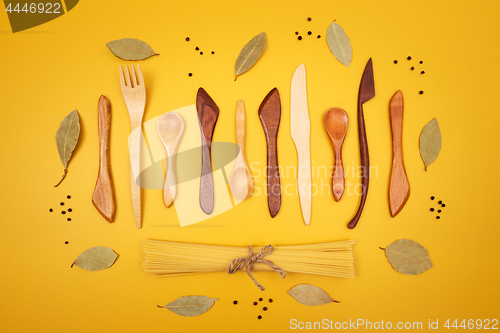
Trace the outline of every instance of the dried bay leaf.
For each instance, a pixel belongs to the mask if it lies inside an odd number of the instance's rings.
[[[327,41],[329,48],[334,56],[343,64],[349,68],[352,58],[352,49],[349,38],[340,25],[335,23],[335,19],[327,30]]]
[[[322,289],[313,285],[309,284],[300,284],[290,289],[287,293],[300,303],[304,305],[313,306],[322,305],[327,304],[332,302],[339,303],[338,301],[334,300]]]
[[[157,305],[158,307],[167,309],[179,315],[186,316],[197,316],[202,314],[209,310],[219,298],[210,298],[206,296],[200,296],[193,295],[189,296],[184,296],[177,299],[164,306]]]
[[[137,39],[129,38],[124,38],[122,39],[116,40],[109,42],[106,44],[110,50],[115,56],[124,60],[141,60],[146,59],[152,56],[157,55],[149,45],[142,41]]]
[[[264,50],[266,45],[266,36],[265,31],[256,36],[245,45],[238,56],[235,65],[235,81],[237,76],[242,74],[251,68],[259,58]]]
[[[408,275],[417,275],[422,273],[433,267],[430,257],[426,249],[421,245],[413,240],[405,239],[400,239],[393,242],[384,250],[387,258],[394,269],[400,273]]]
[[[85,251],[76,258],[71,267],[75,265],[83,269],[91,271],[97,271],[106,269],[112,266],[118,256],[112,249],[105,247],[100,246],[98,247],[93,247]]]
[[[436,118],[427,123],[424,127],[421,133],[420,138],[420,143],[419,145],[420,149],[420,153],[425,166],[425,171],[427,171],[427,167],[433,163],[437,158],[439,154],[441,147],[441,134],[438,122]]]
[[[68,172],[67,167],[73,151],[77,144],[79,137],[80,131],[80,127],[79,118],[77,110],[74,110],[67,116],[63,119],[56,133],[56,142],[60,158],[62,163],[64,167],[64,173],[62,178],[59,182],[55,187],[57,187],[65,178]]]

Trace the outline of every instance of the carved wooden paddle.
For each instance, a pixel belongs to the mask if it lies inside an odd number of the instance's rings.
[[[280,178],[278,166],[277,145],[277,136],[279,127],[281,112],[281,107],[280,96],[277,88],[273,88],[264,99],[259,108],[258,114],[266,136],[267,148],[267,186],[268,204],[270,215],[274,218],[279,211],[281,203],[281,193]]]
[[[342,108],[330,108],[325,114],[324,119],[325,127],[331,141],[334,153],[334,171],[332,179],[332,190],[335,201],[339,201],[344,193],[345,181],[342,158],[342,148],[348,127],[348,115]]]
[[[375,96],[374,82],[372,60],[370,57],[363,74],[361,80],[358,95],[357,118],[358,118],[358,132],[360,151],[360,156],[362,171],[362,194],[360,203],[357,211],[354,217],[348,224],[349,229],[355,228],[360,218],[366,201],[369,184],[369,176],[370,168],[369,155],[363,109],[363,104],[371,99]]]
[[[196,105],[201,132],[202,142],[202,169],[200,183],[200,194],[199,199],[201,208],[208,216],[212,213],[214,206],[214,189],[212,173],[211,145],[213,133],[219,114],[219,109],[213,100],[203,88],[199,88],[197,95]]]
[[[99,148],[100,154],[100,160],[98,176],[92,199],[92,203],[102,216],[109,222],[113,222],[114,218],[115,210],[114,193],[113,186],[110,175],[110,159],[109,155],[110,141],[110,132],[111,110],[110,102],[105,96],[101,95],[98,104],[98,118],[99,138],[100,144]]]
[[[402,93],[399,89],[392,98],[389,106],[392,134],[393,156],[391,175],[389,189],[389,204],[392,217],[395,217],[402,209],[409,198],[410,192],[410,187],[404,164],[403,156],[402,137],[403,118],[404,108],[404,102]]]
[[[176,170],[176,157],[178,146],[184,130],[184,122],[181,116],[177,113],[173,112],[169,112],[160,117],[157,122],[157,132],[168,154],[168,166],[166,178],[164,182],[163,195],[164,203],[166,207],[170,207],[175,199],[177,191]]]

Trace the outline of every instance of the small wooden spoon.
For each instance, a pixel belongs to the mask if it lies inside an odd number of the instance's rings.
[[[176,185],[176,177],[175,173],[176,167],[176,155],[180,139],[181,139],[184,129],[184,122],[181,116],[174,112],[169,112],[160,117],[157,122],[157,132],[168,154],[168,169],[166,178],[164,183],[163,196],[165,206],[170,207],[174,200],[177,192]]]
[[[231,191],[234,196],[239,199],[242,200],[246,199],[251,193],[253,189],[252,178],[246,161],[244,148],[245,144],[245,112],[243,100],[237,100],[236,123],[237,142],[240,150],[237,156],[235,166],[231,177],[230,184]]]
[[[324,120],[326,130],[330,138],[334,152],[334,173],[332,179],[332,190],[335,201],[339,201],[344,193],[345,181],[342,158],[342,147],[348,128],[348,115],[342,108],[331,108],[325,113]]]

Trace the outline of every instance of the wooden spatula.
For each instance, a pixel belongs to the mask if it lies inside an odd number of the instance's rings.
[[[214,188],[212,174],[211,146],[213,133],[219,114],[219,109],[213,100],[203,88],[199,88],[197,95],[196,105],[201,132],[202,142],[202,170],[200,182],[200,197],[199,197],[201,209],[208,215],[212,213],[214,206]]]
[[[298,173],[297,171],[299,197],[304,224],[309,225],[311,221],[311,164],[310,141],[310,123],[307,100],[306,81],[306,72],[305,65],[301,64],[297,68],[292,76],[291,89],[290,119],[291,129],[291,135],[297,150],[298,160]]]
[[[392,217],[395,217],[402,209],[409,198],[410,192],[409,183],[404,164],[403,156],[402,137],[403,118],[404,108],[404,102],[402,93],[399,89],[391,99],[389,108],[392,133],[393,158],[389,190],[389,204]]]
[[[157,132],[168,154],[168,166],[166,178],[164,182],[163,195],[165,207],[170,207],[175,199],[177,191],[176,170],[176,157],[178,146],[184,130],[184,122],[181,116],[175,112],[169,112],[160,117],[157,122]]]
[[[109,222],[113,222],[114,218],[115,210],[114,193],[113,186],[110,175],[110,159],[109,155],[110,143],[110,132],[111,110],[110,102],[105,96],[101,95],[98,104],[98,121],[100,148],[100,160],[98,176],[92,199],[93,204],[102,216]]]
[[[277,145],[277,136],[279,127],[281,112],[281,107],[280,96],[277,88],[273,88],[264,99],[259,108],[258,114],[266,136],[267,148],[267,186],[268,204],[270,215],[274,218],[279,211],[281,203],[281,193],[280,178],[278,166]]]
[[[335,201],[339,201],[344,193],[345,181],[342,158],[342,148],[348,127],[348,115],[342,108],[330,108],[325,114],[324,119],[325,127],[333,147],[334,155],[334,171],[332,179],[332,190]]]

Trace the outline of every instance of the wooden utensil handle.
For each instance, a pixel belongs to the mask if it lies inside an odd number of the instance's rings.
[[[244,150],[245,146],[245,114],[244,103],[242,100],[238,100],[237,102],[236,119],[236,127],[237,143],[240,149],[243,159],[245,156]]]
[[[131,174],[131,193],[134,216],[136,223],[137,227],[140,228],[142,227],[141,214],[141,189],[137,183],[140,173],[140,141],[142,133],[140,123],[132,123],[131,143],[130,150]]]
[[[280,177],[278,165],[277,146],[276,138],[268,138],[267,149],[268,153],[267,158],[267,183],[268,205],[270,214],[273,219],[278,213],[280,209],[281,201],[281,194]]]
[[[176,155],[175,151],[173,155],[168,156],[168,166],[167,175],[164,184],[163,194],[164,200],[166,207],[170,207],[174,200],[176,196],[176,192],[177,188],[176,183]]]
[[[345,179],[342,159],[341,152],[340,148],[335,148],[334,151],[335,162],[334,163],[334,171],[332,179],[332,188],[334,199],[338,202],[341,198],[343,196],[345,184]]]
[[[206,144],[202,144],[202,170],[200,182],[200,206],[203,211],[208,215],[212,213],[214,206],[214,188],[212,174],[211,147]]]
[[[348,229],[354,229],[359,221],[362,212],[366,201],[368,191],[369,183],[369,175],[370,169],[369,154],[367,142],[366,131],[363,110],[362,104],[358,103],[358,131],[360,151],[360,156],[362,171],[362,191],[361,200],[357,211],[354,217],[348,224]]]

